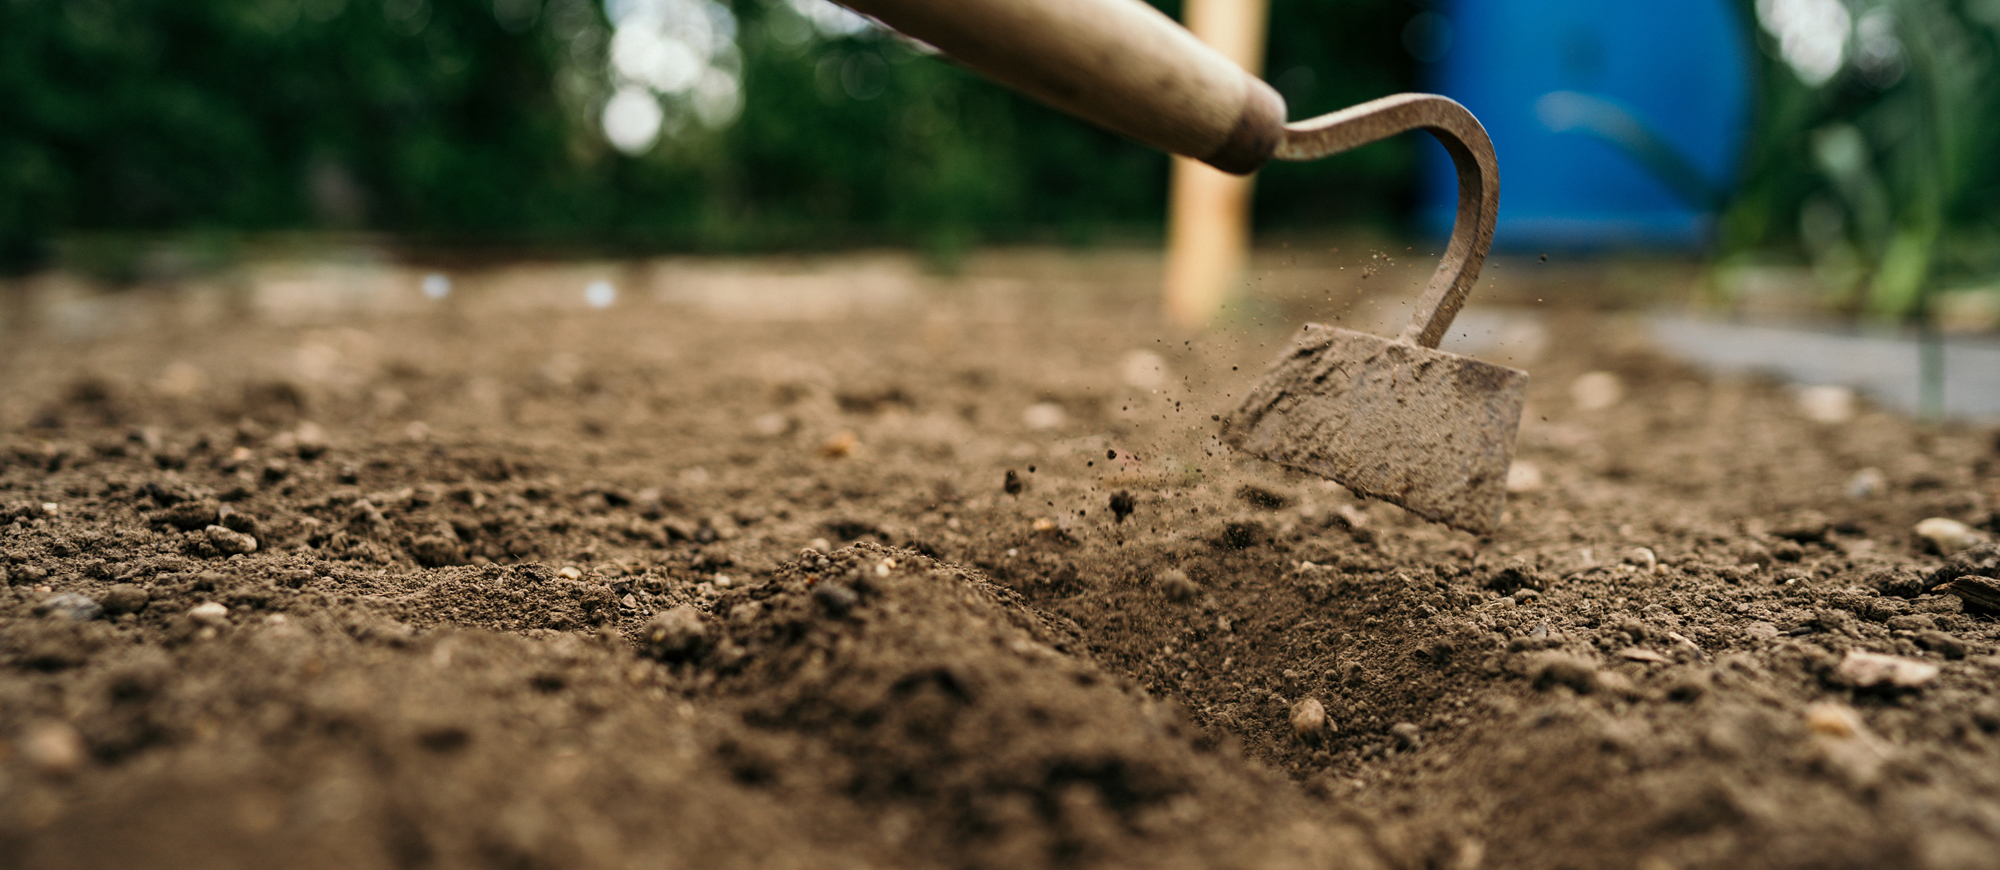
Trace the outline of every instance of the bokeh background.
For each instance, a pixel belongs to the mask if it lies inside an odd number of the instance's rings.
[[[0,14],[0,270],[14,276],[60,269],[111,286],[229,268],[260,243],[298,237],[367,238],[399,249],[599,257],[903,247],[943,270],[980,246],[1032,244],[1078,247],[1159,243],[1168,159],[1006,92],[823,0],[9,0]],[[1660,22],[1703,17],[1684,10],[1657,21],[1613,21],[1584,3],[1271,0],[1266,74],[1301,118],[1397,91],[1428,88],[1460,96],[1495,129],[1509,208],[1553,208],[1554,222],[1502,231],[1503,251],[1605,257],[1645,249],[1698,259],[1701,292],[1720,305],[1765,291],[1800,299],[1833,316],[1993,329],[2000,306],[2000,0],[1718,0],[1685,45]],[[1439,234],[1434,146],[1414,135],[1313,164],[1271,166],[1260,177],[1254,217],[1260,243],[1352,233],[1421,240]],[[1587,162],[1628,165],[1613,184],[1570,171],[1572,184],[1602,193],[1623,184],[1657,209],[1683,210],[1672,231],[1608,231],[1623,204],[1537,200],[1532,176],[1577,165],[1566,149],[1597,149]],[[1560,98],[1502,104],[1507,93],[1537,90]]]

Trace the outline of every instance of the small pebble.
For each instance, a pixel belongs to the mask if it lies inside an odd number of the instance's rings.
[[[59,776],[71,774],[81,767],[86,757],[85,747],[81,735],[70,725],[60,722],[47,722],[30,727],[19,739],[17,745],[23,759],[42,773]]]
[[[1835,670],[1835,677],[1843,684],[1857,688],[1891,687],[1907,689],[1921,687],[1936,678],[1940,672],[1939,667],[1924,662],[1893,656],[1851,649]]]
[[[826,580],[816,585],[812,592],[812,598],[831,615],[838,617],[847,615],[859,602],[859,597],[853,590],[842,584]]]
[[[105,593],[100,602],[105,612],[114,616],[138,612],[146,606],[149,600],[149,593],[142,587],[131,584],[118,584],[113,586]]]
[[[1658,560],[1654,551],[1646,547],[1635,547],[1625,553],[1623,558],[1626,563],[1648,572],[1654,571],[1658,564]]]
[[[1290,723],[1295,735],[1302,740],[1313,740],[1325,733],[1328,723],[1328,717],[1322,702],[1313,698],[1307,698],[1294,705],[1290,713]]]
[[[76,622],[86,622],[96,619],[103,613],[103,609],[98,602],[86,596],[74,593],[60,593],[45,599],[35,607],[35,613],[42,615],[60,616]]]
[[[1546,485],[1543,473],[1538,464],[1525,460],[1515,460],[1509,467],[1505,484],[1506,491],[1510,493],[1527,493],[1541,490]]]
[[[1928,543],[1929,547],[1940,555],[1948,557],[1985,542],[1985,536],[1966,524],[1949,518],[1933,517],[1920,521],[1914,528],[1914,533]]]
[[[1857,712],[1847,706],[1832,702],[1819,702],[1808,706],[1806,713],[1807,724],[1812,732],[1828,737],[1843,740],[1860,738],[1868,733]]]
[[[229,608],[221,603],[211,601],[196,605],[187,611],[187,615],[198,624],[209,626],[218,626],[226,624]]]
[[[1856,412],[1856,397],[1854,391],[1847,387],[1835,385],[1814,385],[1799,388],[1796,395],[1798,406],[1802,415],[1815,422],[1830,424],[1844,423],[1852,419]]]
[[[1623,398],[1623,384],[1616,374],[1606,371],[1592,371],[1575,378],[1570,387],[1571,398],[1580,410],[1593,411],[1608,408],[1617,404]]]
[[[218,551],[226,555],[237,555],[254,553],[258,547],[257,541],[253,536],[232,530],[220,525],[210,525],[203,531],[209,542]]]
[[[844,458],[852,455],[860,449],[861,445],[857,435],[851,431],[842,431],[821,444],[818,452],[822,457],[833,459]]]
[[[581,579],[583,575],[581,570],[574,566],[564,566],[556,572],[559,577],[570,580],[577,580]]]

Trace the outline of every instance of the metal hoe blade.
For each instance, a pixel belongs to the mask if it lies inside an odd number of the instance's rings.
[[[1362,495],[1391,501],[1431,520],[1484,535],[1498,527],[1528,374],[1435,349],[1475,281],[1491,242],[1497,210],[1497,166],[1490,141],[1478,121],[1458,103],[1435,95],[1405,94],[1385,98],[1286,127],[1287,135],[1277,152],[1279,159],[1311,160],[1417,128],[1433,133],[1453,157],[1459,180],[1459,201],[1452,237],[1407,329],[1395,340],[1318,324],[1307,324],[1223,424],[1223,441],[1262,458],[1325,476]]]

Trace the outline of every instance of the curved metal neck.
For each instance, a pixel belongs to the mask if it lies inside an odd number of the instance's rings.
[[[1398,94],[1285,126],[1285,135],[1273,157],[1289,161],[1313,160],[1419,128],[1433,134],[1452,157],[1458,177],[1458,207],[1447,248],[1399,341],[1434,349],[1446,333],[1476,280],[1493,238],[1498,206],[1497,160],[1489,136],[1475,117],[1458,102],[1442,96],[1426,94]]]

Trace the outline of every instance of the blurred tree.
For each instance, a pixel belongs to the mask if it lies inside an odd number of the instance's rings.
[[[1157,232],[1164,203],[1165,157],[1021,99],[819,0],[7,0],[0,12],[0,202],[0,266],[19,270],[46,255],[51,239],[114,261],[115,240],[146,234],[358,229],[456,241],[720,249],[886,242],[919,244],[946,255],[980,240],[1045,239],[1087,241],[1107,233]],[[1299,118],[1408,87],[1415,67],[1396,35],[1421,6],[1409,0],[1364,0],[1338,4],[1275,0],[1269,69]],[[1413,146],[1401,142],[1314,164],[1271,168],[1259,194],[1258,222],[1273,228],[1396,218],[1409,205]]]

